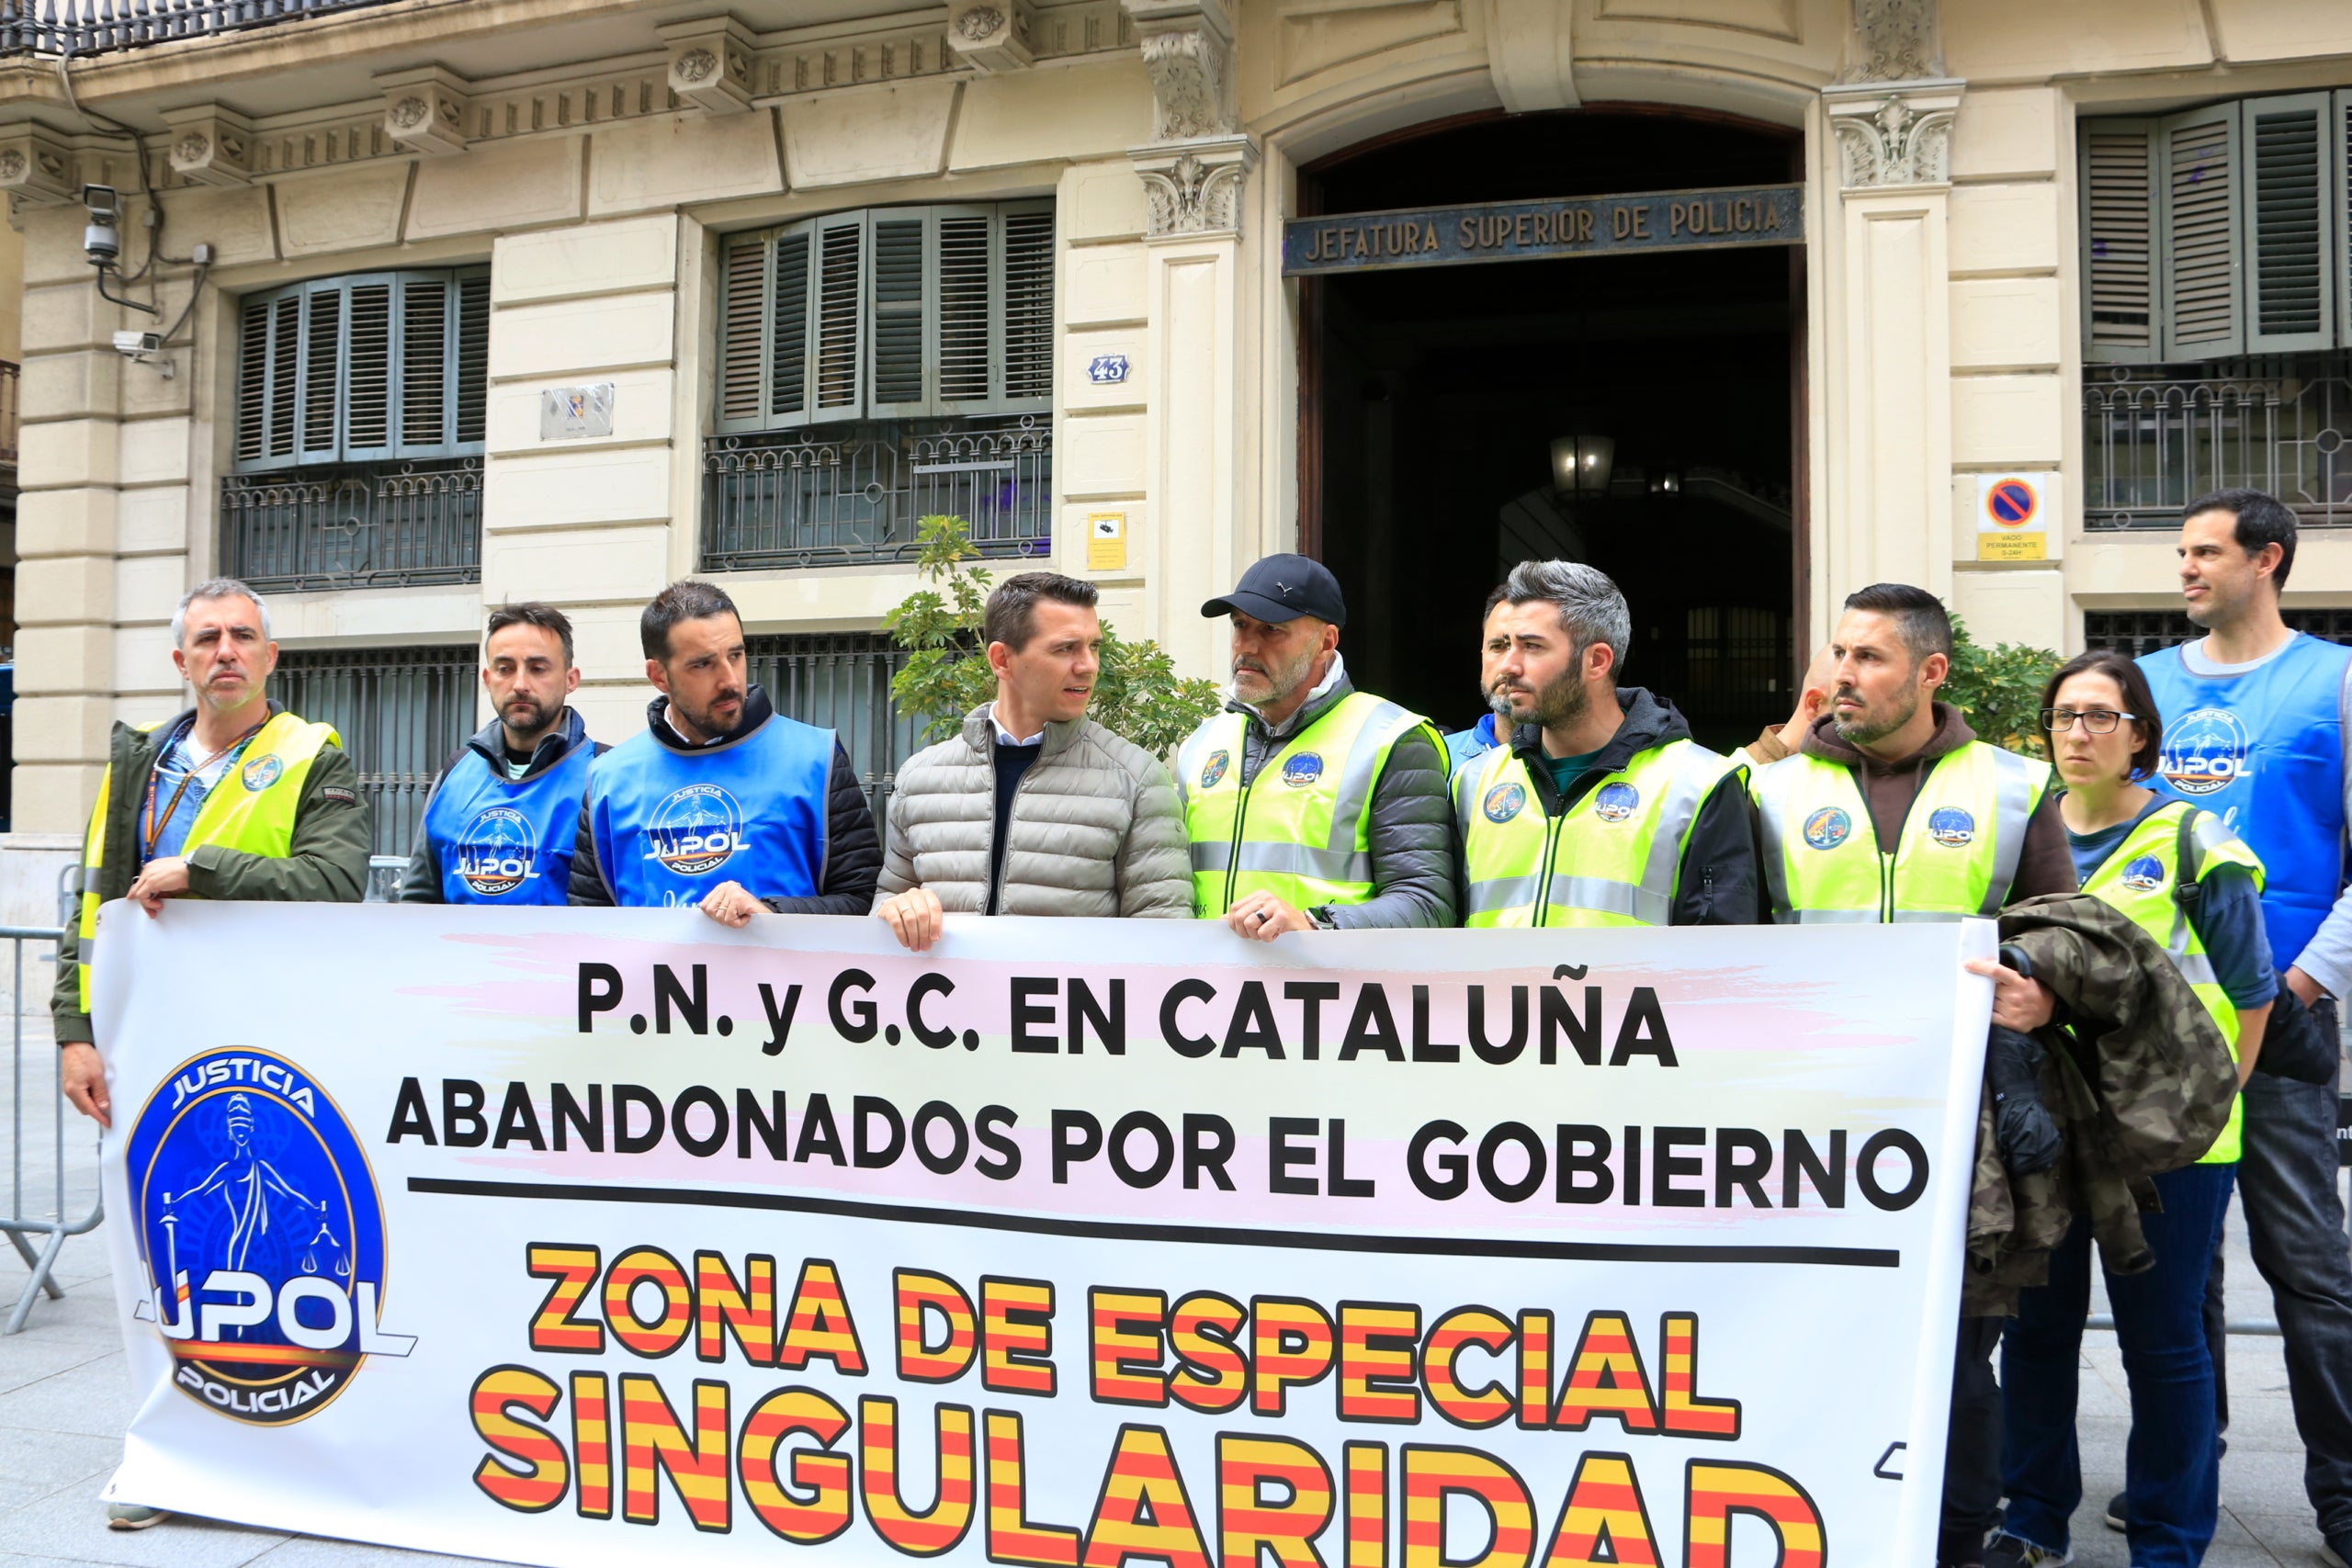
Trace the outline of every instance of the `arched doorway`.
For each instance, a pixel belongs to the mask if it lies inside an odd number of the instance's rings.
[[[1804,245],[1787,243],[1714,249],[1676,247],[1302,276],[1300,547],[1328,561],[1346,587],[1351,616],[1345,644],[1355,682],[1457,728],[1476,717],[1478,617],[1486,594],[1514,559],[1555,556],[1588,560],[1618,581],[1633,607],[1636,637],[1624,678],[1675,700],[1703,740],[1728,748],[1785,715],[1801,637]],[[1458,208],[1478,203],[1777,186],[1802,179],[1797,133],[1729,117],[1618,107],[1441,122],[1346,150],[1301,170],[1303,217]]]

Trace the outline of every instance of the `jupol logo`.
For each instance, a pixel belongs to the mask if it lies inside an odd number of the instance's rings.
[[[1214,788],[1227,773],[1230,761],[1230,751],[1221,748],[1208,758],[1200,775],[1200,786],[1204,789]]]
[[[1283,769],[1283,781],[1286,785],[1296,788],[1308,786],[1320,778],[1324,769],[1324,761],[1320,754],[1312,751],[1300,753],[1288,759]]]
[[[1803,829],[1804,840],[1813,849],[1825,851],[1837,848],[1851,835],[1851,820],[1845,809],[1836,807],[1816,808],[1806,818]]]
[[[716,784],[700,784],[679,788],[665,798],[646,832],[649,856],[677,875],[701,875],[725,863],[742,845],[742,813],[733,797]]]
[[[379,1198],[363,1151],[337,1106],[296,1066],[270,1053],[231,1046],[189,1058],[142,1105],[128,1137],[127,1175],[146,1276],[135,1318],[154,1325],[178,1364],[174,1384],[198,1402],[250,1425],[287,1425],[314,1414],[344,1391],[368,1355],[407,1356],[415,1339],[380,1331],[387,1240]]]
[[[2153,891],[2164,886],[2164,871],[2161,862],[2153,855],[2137,857],[2126,867],[2120,879],[2122,885],[2136,891]]]
[[[1622,781],[1603,785],[1596,794],[1594,812],[1602,820],[1614,823],[1628,820],[1638,806],[1640,795],[1634,787]]]
[[[1499,824],[1510,820],[1522,809],[1526,799],[1526,789],[1518,782],[1507,782],[1491,788],[1485,796],[1482,808],[1485,816],[1491,821]]]
[[[2209,707],[2194,710],[2165,728],[2159,757],[2159,773],[2173,787],[2187,795],[2205,795],[2223,789],[2252,773],[2250,735],[2242,721],[2229,709]]]
[[[1963,808],[1953,807],[1943,807],[1933,810],[1928,820],[1928,831],[1933,841],[1945,847],[1955,848],[1963,847],[1973,842],[1975,824],[1972,814]]]
[[[241,772],[241,781],[247,792],[257,793],[266,789],[282,776],[284,770],[282,760],[276,753],[266,753],[245,762]]]
[[[457,874],[477,896],[491,897],[505,895],[537,874],[536,836],[528,818],[514,807],[495,805],[481,811],[465,827],[457,847]]]

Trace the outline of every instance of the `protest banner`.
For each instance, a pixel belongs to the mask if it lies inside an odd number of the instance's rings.
[[[1921,1564],[1932,1552],[1988,986],[1960,967],[1994,945],[1988,923],[1838,929],[1314,933],[1249,944],[1212,922],[955,919],[932,954],[902,953],[878,921],[764,917],[732,933],[692,912],[186,905],[103,912],[96,1014],[116,1112],[104,1159],[116,1284],[139,1404],[109,1498],[302,1532],[542,1564],[939,1559],[1040,1568],[1573,1568],[1579,1564]]]

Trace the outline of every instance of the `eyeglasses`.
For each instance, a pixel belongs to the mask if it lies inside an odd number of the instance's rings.
[[[2121,721],[2138,722],[2138,715],[2104,709],[2075,710],[2064,708],[2044,708],[2040,715],[2043,729],[2053,735],[2062,734],[2072,728],[2078,719],[2088,734],[2103,735],[2114,732]]]

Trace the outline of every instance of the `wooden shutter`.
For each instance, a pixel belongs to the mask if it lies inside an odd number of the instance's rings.
[[[395,289],[390,279],[378,278],[350,284],[346,308],[346,353],[344,457],[365,461],[390,456],[393,447],[394,346]]]
[[[764,403],[763,370],[766,363],[766,330],[771,306],[767,276],[774,247],[769,240],[757,235],[730,238],[722,253],[718,400],[721,428],[741,428],[758,423]]]
[[[779,234],[775,243],[772,365],[768,412],[777,423],[799,423],[808,413],[811,310],[812,254],[816,243],[813,225],[802,224]]]
[[[934,277],[928,241],[936,220],[924,209],[875,212],[870,222],[871,263],[870,306],[867,326],[871,359],[866,400],[868,415],[876,418],[915,417],[932,412],[926,386],[925,349],[931,335],[928,325]]]
[[[451,399],[449,395],[449,286],[444,279],[410,276],[401,280],[399,373],[400,389],[400,448],[405,457],[447,446]]]
[[[2328,93],[2248,99],[2243,106],[2243,167],[2248,353],[2288,352],[2330,347],[2334,343],[2334,241],[2328,198],[2336,186],[2335,141]]]
[[[277,315],[275,300],[267,297],[246,299],[242,306],[238,355],[236,462],[242,469],[271,466],[274,457],[270,446],[272,389],[271,372],[276,361],[271,345]],[[290,444],[285,456],[290,459]]]
[[[2340,89],[2333,95],[2330,138],[2335,155],[2335,182],[2329,192],[2328,220],[2334,242],[2335,324],[2339,346],[2352,346],[2352,89]]]
[[[940,217],[937,276],[938,313],[933,351],[938,371],[938,399],[944,412],[962,412],[989,404],[997,394],[993,345],[996,314],[996,227],[990,211],[983,209],[950,210]]]
[[[1054,356],[1054,211],[1049,206],[1008,209],[1002,220],[1002,365],[1001,395],[1007,409],[1050,409]]]
[[[2160,350],[2154,243],[2157,201],[2157,148],[2154,121],[2139,119],[2081,121],[2079,139],[2081,225],[2085,252],[2083,269],[2084,349],[2086,362],[2143,363],[2157,359]]]
[[[459,275],[457,280],[457,348],[453,366],[456,413],[452,440],[458,446],[479,445],[485,440],[488,339],[490,321],[490,281],[487,272]]]
[[[344,289],[331,286],[312,288],[304,297],[300,387],[296,448],[302,462],[331,462],[339,458],[341,448],[341,403]]]
[[[2166,361],[2210,359],[2242,354],[2245,343],[2241,204],[2238,197],[2240,106],[2231,103],[2169,117],[2159,123],[2159,139],[2163,152],[2159,235],[2162,262],[2163,350]]]
[[[867,298],[864,261],[867,227],[864,213],[848,213],[820,220],[815,228],[814,272],[810,310],[812,405],[808,418],[817,423],[863,418],[865,407],[864,334]]]

